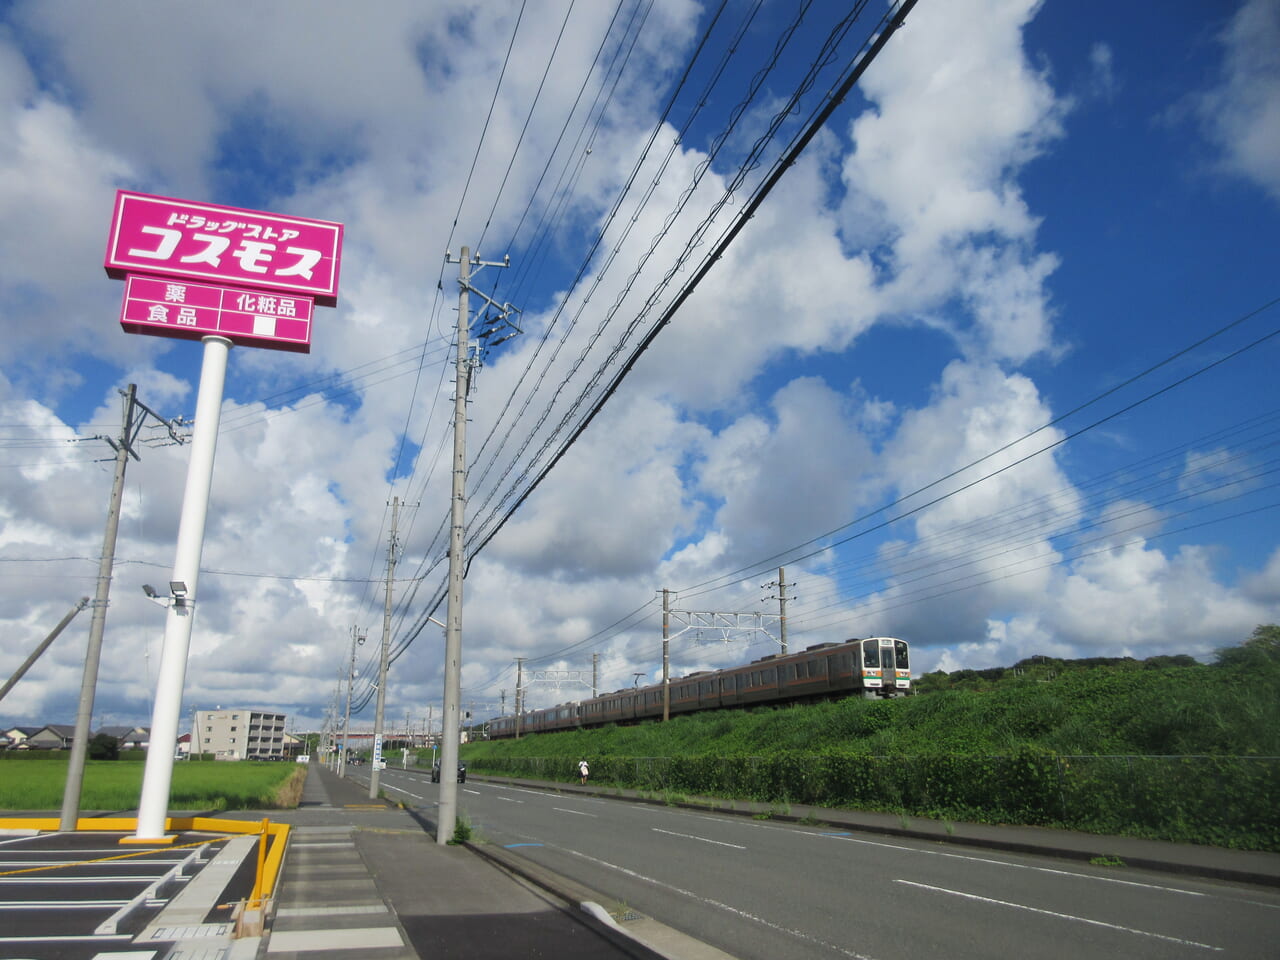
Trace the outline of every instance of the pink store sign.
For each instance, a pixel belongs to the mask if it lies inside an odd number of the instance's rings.
[[[343,230],[342,224],[118,190],[104,266],[108,275],[119,280],[130,274],[144,274],[273,290],[312,298],[322,306],[336,306]]]
[[[235,344],[309,353],[314,302],[309,297],[131,275],[127,278],[120,323],[127,332],[190,339],[213,335],[224,336]]]

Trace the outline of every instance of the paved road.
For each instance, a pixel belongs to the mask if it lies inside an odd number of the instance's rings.
[[[1213,881],[1202,881],[1025,856],[978,852],[920,841],[875,838],[812,826],[792,825],[471,781],[460,787],[459,806],[484,840],[504,846],[744,960],[857,958],[880,960],[947,957],[951,960],[1018,957],[1075,960],[1081,956],[1149,958],[1216,957],[1274,959],[1280,939],[1280,891]],[[389,796],[430,807],[438,789],[424,773],[387,769],[381,781]]]

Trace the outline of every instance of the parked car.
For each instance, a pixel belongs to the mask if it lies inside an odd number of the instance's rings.
[[[441,781],[441,767],[438,760],[433,765],[431,776],[431,782],[438,783]],[[457,765],[457,782],[462,783],[466,782],[466,768],[464,763],[459,761]]]

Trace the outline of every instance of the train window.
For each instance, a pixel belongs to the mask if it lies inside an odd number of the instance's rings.
[[[908,645],[905,641],[895,640],[895,656],[897,669],[906,670],[910,670],[909,657],[909,649]]]
[[[876,640],[867,640],[863,642],[863,666],[867,668],[878,668],[880,664],[879,648]]]
[[[775,669],[771,668],[764,672],[764,679],[766,683],[776,682],[776,674]]]

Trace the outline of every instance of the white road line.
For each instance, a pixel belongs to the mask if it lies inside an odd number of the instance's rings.
[[[22,876],[24,877],[0,877],[0,884],[61,884],[84,883],[127,883],[137,885],[144,885],[153,878],[145,877],[67,877],[59,878]]]
[[[684,834],[658,828],[650,828],[655,832],[683,838],[696,840],[712,844],[743,850],[747,849],[746,846],[714,840],[694,835]]]
[[[92,943],[98,941],[133,940],[133,933],[110,933],[100,937],[78,937],[74,936],[60,937],[56,936],[48,937],[0,937],[0,943],[65,943],[86,941]]]
[[[0,904],[0,910],[22,910],[26,911],[46,909],[99,909],[119,907],[131,902],[126,900],[52,900],[50,901],[7,901]]]
[[[345,949],[366,950],[382,947],[393,948],[404,948],[404,941],[396,927],[387,926],[352,929],[332,929],[301,931],[274,931],[269,939],[267,953],[341,950]]]
[[[425,798],[389,784],[382,785],[387,789],[394,790],[419,800],[424,800]]]
[[[76,867],[106,865],[116,868],[145,867],[157,865],[176,865],[184,862],[186,858],[177,859],[150,859],[114,860],[108,863],[91,859],[61,860],[24,860],[0,861],[0,871],[40,867]]]
[[[553,810],[572,814],[594,818],[598,818],[597,815],[564,808],[553,807]]]
[[[971,855],[915,847],[910,845],[870,840],[849,836],[835,836],[829,832],[796,829],[755,822],[753,829],[776,830],[850,843],[924,855],[1006,867],[1101,882],[1199,897],[1211,896],[1207,893],[1145,882],[1103,876]],[[736,822],[730,819],[703,816],[719,822]]]
[[[506,802],[510,802],[519,804],[523,804],[525,801],[512,798],[498,796],[496,799]]]
[[[1197,947],[1220,952],[1223,948],[1171,936],[1140,930],[1111,923],[991,898],[901,879],[897,879],[895,882],[915,887],[991,904],[1005,906],[1026,911],[1101,927],[1189,946]]]
[[[550,844],[545,845],[603,867],[617,871],[634,879],[646,882],[684,897],[727,912],[737,917],[753,921],[776,931],[839,953],[854,960],[873,960],[865,955],[854,952],[840,945],[827,942],[803,931],[785,927],[753,914],[712,899],[702,897],[692,892],[644,875],[630,869],[601,860],[571,849]]]

